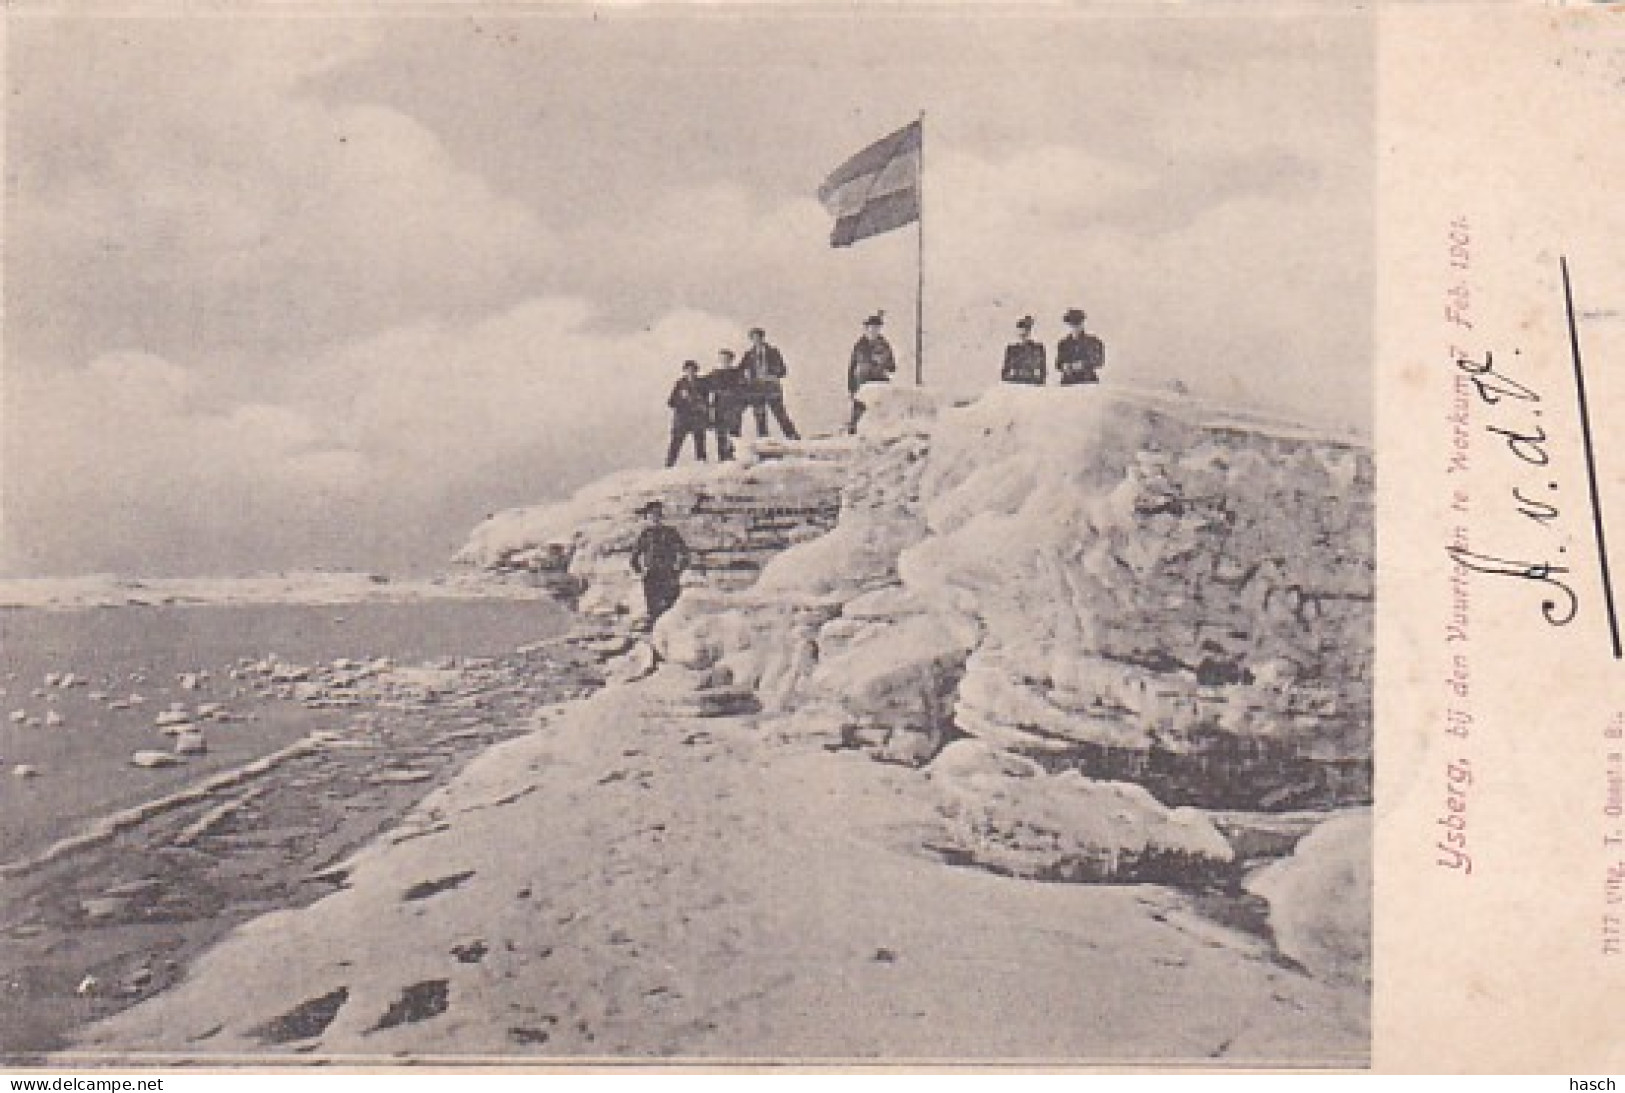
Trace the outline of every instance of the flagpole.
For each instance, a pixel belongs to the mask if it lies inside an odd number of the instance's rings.
[[[923,385],[923,309],[924,275],[924,130],[925,111],[921,110],[919,115],[920,135],[917,188],[919,211],[917,222],[917,265],[915,370],[917,387]]]

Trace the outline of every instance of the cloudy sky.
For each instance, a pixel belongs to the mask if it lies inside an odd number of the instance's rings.
[[[438,568],[485,513],[560,494],[607,469],[659,462],[666,437],[665,391],[684,357],[706,360],[760,322],[787,354],[791,405],[807,432],[834,427],[844,415],[844,360],[864,314],[886,308],[900,354],[912,356],[913,228],[834,252],[816,186],[847,155],[926,110],[927,379],[970,392],[992,382],[1014,320],[1029,311],[1052,342],[1066,306],[1082,305],[1107,343],[1111,378],[1154,385],[1179,380],[1207,395],[1363,429],[1370,411],[1373,102],[1371,26],[1321,5],[1309,19],[1247,7],[1155,16],[1120,5],[1105,9],[1011,9],[983,17],[829,7],[760,17],[747,9],[563,9],[526,17],[11,19],[7,55],[4,415],[0,574],[219,574],[334,565],[404,573]]]

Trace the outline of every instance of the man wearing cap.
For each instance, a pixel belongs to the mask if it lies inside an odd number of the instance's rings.
[[[735,364],[735,355],[731,349],[721,349],[718,354],[718,363],[705,378],[705,386],[710,399],[712,425],[716,436],[719,460],[728,461],[734,458],[734,438],[740,436],[745,394],[741,371]]]
[[[757,437],[768,435],[767,417],[770,410],[784,437],[788,439],[800,439],[785,406],[782,381],[787,374],[787,368],[779,349],[768,343],[763,328],[755,327],[749,331],[751,346],[745,352],[740,366],[750,395],[750,406],[754,415]]]
[[[633,548],[630,564],[634,572],[642,577],[649,628],[677,601],[681,590],[681,573],[689,567],[690,554],[686,543],[677,531],[663,522],[663,503],[657,500],[646,503],[638,510],[646,522]]]
[[[706,433],[710,422],[710,413],[706,388],[699,376],[699,367],[696,361],[688,360],[682,366],[682,375],[675,383],[667,400],[673,413],[669,446],[665,466],[670,467],[675,464],[685,441],[692,436],[696,459],[704,463],[707,459]]]
[[[848,385],[853,404],[849,432],[855,434],[858,423],[866,408],[856,395],[863,384],[873,382],[888,382],[896,367],[895,357],[889,343],[883,335],[884,313],[878,311],[865,321],[863,334],[854,346],[849,366]]]
[[[1046,381],[1047,368],[1045,347],[1032,339],[1033,317],[1025,316],[1017,322],[1018,340],[1006,348],[1001,378],[1004,382],[1043,386]]]
[[[1090,384],[1099,382],[1098,372],[1105,364],[1104,346],[1100,339],[1085,332],[1086,314],[1081,310],[1073,307],[1063,317],[1071,332],[1062,338],[1058,344],[1057,365],[1061,385]]]

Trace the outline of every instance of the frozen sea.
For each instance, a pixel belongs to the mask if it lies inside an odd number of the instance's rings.
[[[79,828],[85,821],[166,793],[276,750],[317,728],[342,723],[350,713],[264,699],[230,676],[239,659],[275,657],[293,665],[390,657],[400,664],[501,656],[521,645],[563,634],[572,616],[549,599],[432,599],[412,602],[280,605],[121,606],[70,610],[0,609],[0,788],[0,863],[22,857]],[[129,756],[139,749],[167,749],[170,741],[155,728],[156,714],[174,703],[221,703],[236,719],[209,727],[210,752],[181,766],[151,770],[132,767]],[[83,684],[67,687],[46,685],[47,675],[70,673]],[[182,675],[204,675],[194,690],[182,687]],[[30,768],[35,776],[19,777],[17,767]],[[142,701],[120,710],[135,695]]]

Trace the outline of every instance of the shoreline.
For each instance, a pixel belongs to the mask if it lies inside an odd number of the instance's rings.
[[[142,578],[101,575],[79,578],[0,578],[0,613],[15,611],[60,612],[162,607],[338,607],[362,604],[409,604],[457,601],[540,601],[554,598],[547,588],[520,581],[506,581],[471,573],[452,573],[426,578],[395,578],[366,574],[281,575],[211,578]]]
[[[483,667],[462,671],[457,682],[407,700],[383,697],[352,710],[349,726],[319,728],[265,757],[196,779],[170,793],[81,825],[43,850],[8,863],[0,887],[0,955],[11,970],[0,1006],[0,1058],[12,1065],[46,1062],[86,1026],[162,993],[184,977],[194,962],[237,927],[267,913],[305,906],[334,890],[334,866],[392,831],[425,795],[446,784],[494,744],[531,730],[537,711],[596,689],[595,656],[583,646],[597,635],[574,619],[570,631]]]

